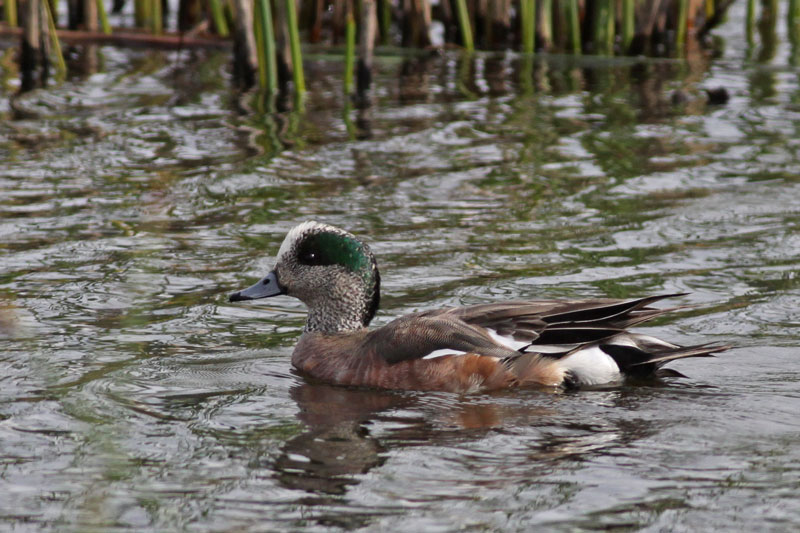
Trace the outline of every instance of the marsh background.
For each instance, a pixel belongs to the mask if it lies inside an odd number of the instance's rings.
[[[229,55],[223,51],[161,52],[103,47],[99,71],[13,99],[18,79],[7,62],[0,86],[0,443],[0,530],[27,531],[504,530],[781,530],[800,527],[800,333],[797,309],[800,304],[800,75],[789,40],[762,38],[751,48],[744,37],[744,2],[715,33],[716,54],[686,60],[538,55],[533,63],[513,54],[463,57],[456,53],[377,57],[372,107],[356,111],[341,94],[341,56],[316,53],[305,58],[309,91],[305,112],[265,116],[229,87]],[[666,292],[689,292],[675,303],[695,306],[640,329],[681,342],[718,341],[737,346],[718,358],[681,361],[672,366],[690,377],[680,381],[558,394],[529,391],[470,396],[362,391],[311,384],[291,372],[289,358],[305,318],[301,304],[288,298],[247,305],[228,305],[225,296],[266,272],[287,229],[310,217],[341,226],[366,238],[380,260],[384,294],[377,324],[413,310],[525,297],[631,297]],[[723,106],[709,103],[704,90],[722,87],[731,95]]]

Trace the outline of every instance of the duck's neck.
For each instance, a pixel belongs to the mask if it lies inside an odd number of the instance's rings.
[[[366,327],[363,321],[363,311],[351,309],[347,310],[343,309],[327,309],[313,308],[309,310],[305,330],[307,332],[318,332],[328,334],[343,333],[360,330]]]
[[[377,310],[380,297],[379,278],[376,270],[375,277],[370,283],[363,283],[343,282],[334,284],[333,289],[328,291],[317,291],[303,299],[309,309],[305,332],[319,332],[328,334],[352,332],[366,328]]]

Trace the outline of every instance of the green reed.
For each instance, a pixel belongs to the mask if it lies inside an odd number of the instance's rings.
[[[746,25],[746,38],[748,45],[752,46],[754,43],[754,34],[756,22],[756,0],[747,0]]]
[[[569,23],[569,34],[571,51],[575,54],[580,54],[582,49],[581,40],[581,33],[579,15],[580,15],[579,10],[578,0],[568,0],[568,13],[567,15]]]
[[[225,15],[223,5],[221,0],[209,0],[209,4],[211,15],[216,33],[222,37],[227,37],[230,32]]]
[[[356,23],[352,11],[348,10],[346,22],[346,36],[344,86],[345,97],[349,99],[349,95],[353,93],[354,79],[355,51],[356,45]]]
[[[42,0],[42,4],[44,8],[44,13],[47,20],[48,34],[52,48],[53,54],[56,60],[56,70],[58,78],[63,78],[66,73],[66,65],[58,37],[56,32],[56,28],[51,8],[49,2],[46,0]]]
[[[149,0],[134,0],[134,20],[135,26],[140,27],[145,27],[149,18],[150,2]]]
[[[255,4],[255,13],[254,20],[258,59],[258,69],[260,86],[270,94],[276,93],[278,88],[276,49],[272,15],[272,9],[270,0],[257,0]]]
[[[622,47],[623,52],[627,52],[629,50],[632,43],[635,32],[635,9],[634,0],[622,0],[622,25],[621,29]]]
[[[614,0],[598,0],[595,5],[596,10],[593,22],[593,40],[595,52],[599,54],[605,54],[609,55],[613,54],[614,41],[615,37]]]
[[[4,0],[3,6],[4,8],[4,20],[9,26],[16,27],[18,24],[17,8],[17,4],[16,0]]]
[[[688,22],[689,0],[678,0],[678,16],[676,36],[676,50],[678,55],[682,55],[685,48],[686,40],[686,35]]]
[[[392,19],[391,8],[391,0],[380,0],[379,5],[379,23],[381,44],[385,45],[389,45],[391,41],[391,23]]]
[[[109,22],[108,17],[103,0],[96,0],[97,12],[101,30],[104,34],[109,35],[112,33],[111,27]]]
[[[295,94],[302,99],[302,96],[306,91],[302,60],[302,56],[297,18],[295,0],[285,0],[286,12],[289,35],[293,72],[293,78],[295,89]]]
[[[520,22],[522,41],[522,50],[524,53],[531,54],[534,52],[535,44],[535,12],[536,8],[534,0],[521,0],[520,17]]]
[[[474,49],[473,37],[469,13],[466,4],[466,0],[456,0],[456,5],[457,17],[462,39],[463,47],[468,51],[473,51]]]
[[[163,30],[163,19],[162,0],[151,0],[150,17],[150,27],[151,31],[155,34],[161,34]]]
[[[787,17],[787,33],[791,42],[796,45],[800,43],[800,0],[789,0],[789,3]]]

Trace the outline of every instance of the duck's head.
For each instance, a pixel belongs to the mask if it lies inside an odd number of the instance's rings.
[[[376,260],[366,244],[350,233],[333,226],[308,220],[290,230],[279,249],[274,269],[253,286],[230,295],[229,300],[233,302],[270,297],[285,294],[298,298],[308,306],[309,311],[306,330],[330,333],[356,330],[367,326],[378,309],[380,294],[380,278]]]

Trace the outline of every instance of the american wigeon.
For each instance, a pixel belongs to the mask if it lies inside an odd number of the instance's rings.
[[[292,363],[300,371],[321,380],[335,384],[393,389],[450,391],[463,393],[523,386],[571,387],[619,384],[627,377],[680,376],[677,372],[660,368],[667,362],[681,358],[712,355],[730,347],[713,344],[681,346],[646,335],[630,332],[626,329],[669,311],[650,307],[653,302],[675,295],[662,295],[631,300],[607,299],[510,301],[424,311],[401,317],[373,331],[367,327],[379,307],[380,277],[377,263],[367,244],[349,232],[310,220],[291,229],[280,246],[274,270],[254,285],[229,296],[232,302],[270,297],[284,294],[296,297],[308,306],[307,324],[293,352]]]

